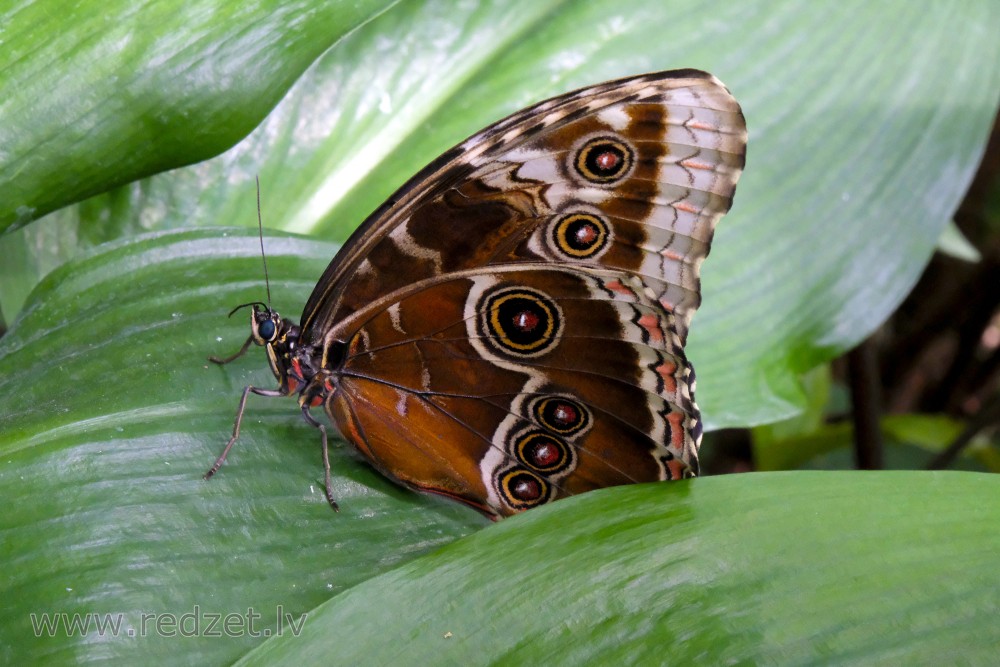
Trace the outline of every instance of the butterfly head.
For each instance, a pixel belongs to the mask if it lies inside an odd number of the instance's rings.
[[[286,327],[278,313],[272,310],[263,303],[248,304],[252,306],[251,319],[251,335],[255,343],[262,346],[273,345],[281,339],[283,334],[287,334],[283,331]]]
[[[250,338],[255,344],[265,347],[271,369],[283,389],[288,393],[293,393],[301,382],[309,378],[303,378],[300,364],[296,362],[299,334],[299,327],[289,319],[281,317],[278,313],[262,302],[253,302],[240,307],[251,306],[251,333]]]

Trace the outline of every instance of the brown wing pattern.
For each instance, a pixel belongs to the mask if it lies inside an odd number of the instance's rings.
[[[702,422],[694,399],[694,372],[682,351],[690,320],[700,301],[699,266],[709,251],[715,225],[729,208],[744,161],[746,132],[740,107],[720,82],[703,71],[683,70],[623,79],[557,97],[500,121],[451,150],[417,176],[369,218],[330,265],[309,300],[301,322],[301,344],[322,348],[323,367],[336,389],[325,395],[325,407],[345,436],[384,473],[410,487],[454,497],[496,518],[575,493],[617,484],[678,478],[696,473]]]
[[[536,264],[452,273],[398,294],[399,300],[371,315],[353,334],[328,408],[340,428],[380,470],[409,486],[453,496],[491,515],[504,516],[556,498],[604,486],[678,478],[695,472],[700,426],[693,400],[693,377],[674,327],[673,318],[621,273],[604,270],[584,271]]]
[[[703,71],[683,70],[645,75],[598,85],[543,102],[497,123],[457,146],[411,180],[363,224],[323,275],[301,318],[304,339],[318,342],[323,333],[341,340],[352,331],[351,314],[411,283],[448,272],[496,264],[543,261],[618,268],[640,277],[663,304],[677,314],[677,329],[682,338],[699,299],[698,269],[708,251],[715,223],[729,208],[745,154],[746,131],[740,107],[718,80]]]

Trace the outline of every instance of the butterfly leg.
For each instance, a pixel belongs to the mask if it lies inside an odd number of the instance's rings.
[[[329,460],[327,432],[325,426],[314,418],[309,412],[309,406],[307,404],[302,406],[302,412],[305,419],[308,423],[318,429],[321,434],[321,446],[325,477],[325,489],[326,499],[335,512],[339,512],[339,507],[333,496],[332,489],[331,469]]]
[[[211,478],[220,468],[224,462],[230,450],[239,436],[240,428],[248,396],[251,392],[261,396],[272,397],[276,397],[285,396],[286,394],[279,390],[275,390],[263,389],[252,386],[246,386],[240,400],[235,421],[232,435],[221,454],[210,469],[204,474],[203,478],[207,480]]]
[[[252,335],[246,339],[246,340],[238,351],[229,357],[222,358],[214,356],[215,355],[208,357],[208,360],[219,365],[224,365],[240,357],[245,354],[254,339]]]

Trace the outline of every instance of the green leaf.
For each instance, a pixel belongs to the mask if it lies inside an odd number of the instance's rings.
[[[888,435],[898,441],[910,443],[926,448],[930,452],[938,453],[959,436],[966,427],[964,423],[956,419],[943,415],[899,414],[886,416],[882,421],[882,429]]]
[[[255,224],[253,174],[262,174],[266,225],[343,239],[384,197],[436,154],[494,119],[552,93],[638,71],[694,66],[715,72],[743,103],[750,129],[748,164],[733,213],[724,220],[704,270],[705,304],[693,323],[690,354],[699,371],[699,401],[712,425],[759,423],[794,413],[804,402],[797,376],[863,338],[891,311],[919,274],[976,167],[1000,93],[1000,21],[989,0],[964,4],[832,3],[547,2],[450,3],[405,1],[336,43],[249,138],[217,159],[126,186],[56,214],[81,247],[150,229],[192,225]],[[0,348],[0,495],[12,508],[0,521],[0,551],[9,567],[0,614],[0,655],[11,662],[160,661],[220,663],[238,658],[262,639],[32,637],[31,612],[121,612],[135,629],[142,613],[241,612],[252,606],[274,629],[279,606],[297,616],[357,583],[485,524],[468,510],[398,490],[338,446],[333,453],[341,515],[334,517],[322,498],[317,434],[300,419],[295,403],[252,397],[240,442],[220,474],[208,484],[198,479],[229,435],[238,395],[245,384],[272,385],[260,352],[219,370],[204,357],[236,350],[247,334],[246,323],[222,317],[234,305],[263,297],[256,235],[218,228],[116,242],[59,269],[36,289]],[[12,147],[31,147],[61,111],[94,103],[90,97],[68,102],[56,85],[34,87],[39,112],[0,117],[0,206],[16,191],[23,201],[61,201],[219,150],[249,128],[291,82],[284,47],[303,65],[343,29],[332,8],[300,28],[324,33],[317,43],[287,32],[279,10],[269,28],[241,33],[252,45],[219,31],[204,33],[209,48],[239,81],[197,78],[189,93],[177,96],[172,60],[155,60],[114,84],[99,58],[77,60],[79,81],[131,90],[136,76],[175,91],[169,96],[136,94],[142,119],[161,104],[163,121],[148,147],[142,127],[107,119],[93,149],[101,160],[78,154],[87,124],[70,123],[69,138],[28,150],[40,171],[11,167]],[[266,235],[275,307],[294,318],[335,249],[331,243]],[[788,503],[775,515],[754,514],[754,496],[737,489],[704,517],[749,507],[737,516],[790,537],[817,515],[809,504]],[[840,581],[866,580],[880,562],[907,558],[901,543],[882,540],[891,523],[860,537],[887,549],[880,557],[847,559]],[[115,26],[133,26],[142,43],[169,43],[180,27],[157,41],[161,24],[127,12],[134,4],[104,4],[100,13]],[[59,30],[37,28],[37,48],[17,63],[51,84],[68,65],[44,61]],[[0,291],[15,270],[22,292],[35,268],[12,269],[11,252],[28,252],[37,265],[51,266],[26,235],[21,246],[0,248]],[[606,507],[643,535],[659,535],[648,514],[621,514],[616,501]],[[802,590],[836,593],[836,586],[800,563]],[[851,511],[870,497],[867,487],[837,488],[836,502]],[[956,493],[972,510],[949,530],[974,530],[983,503]],[[816,521],[832,550],[848,525]],[[849,608],[831,607],[829,623],[858,628]],[[663,569],[650,568],[647,581],[666,591],[674,582]],[[357,621],[379,629],[383,613],[359,608]],[[751,610],[769,591],[764,580],[745,594]],[[235,71],[227,54],[245,54],[253,64]],[[567,504],[584,523],[597,506]],[[268,6],[252,4],[246,16],[272,18]],[[45,4],[23,2],[2,11],[36,11]],[[619,636],[639,636],[644,626],[637,620]],[[523,556],[535,547],[528,541],[508,547]],[[11,69],[2,69],[0,90],[9,90]],[[928,573],[924,591],[945,584]],[[854,656],[882,650],[863,643]],[[780,644],[780,627],[764,638]]]
[[[762,471],[798,469],[839,470],[856,466],[851,422],[841,421],[818,426],[809,431],[795,432],[782,438],[779,431],[763,427],[753,429],[753,452],[755,469]],[[942,452],[967,426],[955,419],[941,415],[909,414],[886,415],[880,422],[885,457],[884,468],[893,470],[925,469],[935,454]],[[977,438],[949,468],[963,470],[999,472],[996,450],[986,438]]]
[[[829,411],[831,396],[836,388],[832,376],[832,370],[829,364],[816,367],[802,376],[801,381],[804,395],[808,401],[803,410],[795,416],[784,420],[759,426],[752,430],[754,457],[755,463],[763,470],[782,469],[782,467],[774,468],[767,465],[768,449],[773,445],[792,438],[812,435],[824,425]]]
[[[781,473],[741,475],[598,491],[518,516],[344,592],[309,614],[296,637],[287,631],[247,656],[246,665],[357,664],[637,664],[964,664],[990,664],[995,659],[1000,627],[996,622],[996,554],[1000,548],[1000,477],[969,473]]]
[[[5,4],[0,11],[1,40],[0,63],[0,231],[12,224],[22,225],[54,209],[147,175],[210,158],[233,145],[255,127],[311,62],[335,41],[389,4],[378,0],[355,2],[198,0],[180,3],[127,0],[69,3],[22,0]]]
[[[942,452],[957,439],[971,424],[945,415],[911,414],[886,415],[881,424],[884,433],[891,443],[909,447],[918,452],[919,462],[915,467],[925,468],[931,458],[927,453],[936,454]],[[989,429],[984,429],[964,448],[960,457],[947,468],[955,470],[983,470],[1000,474],[1000,441],[991,442],[991,436],[996,437]]]
[[[207,664],[230,662],[261,640],[257,637],[192,637],[181,643],[143,627],[143,614],[180,616],[198,607],[204,613],[259,613],[258,628],[272,628],[279,611],[300,615],[341,590],[484,525],[487,521],[472,511],[446,501],[402,491],[358,460],[343,442],[335,441],[331,455],[341,512],[335,515],[325,500],[318,432],[304,422],[294,401],[250,397],[240,439],[224,468],[208,483],[201,478],[228,439],[243,385],[274,386],[260,350],[223,368],[207,363],[207,355],[235,352],[247,335],[246,311],[227,321],[230,306],[261,297],[259,244],[255,232],[217,228],[149,236],[113,245],[61,268],[40,285],[15,328],[0,341],[0,434],[0,495],[11,509],[0,516],[0,552],[8,569],[0,591],[0,640],[4,661],[73,663],[102,659],[122,663],[174,661]],[[299,306],[335,248],[315,241],[268,236],[269,268],[287,277],[274,296]],[[31,623],[45,613],[119,613],[136,639],[34,635]]]
[[[973,263],[981,261],[982,257],[979,251],[966,237],[953,221],[949,221],[943,231],[938,243],[938,249],[947,256]]]
[[[481,517],[452,503],[402,491],[356,460],[344,443],[333,443],[334,488],[343,510],[335,516],[323,499],[317,432],[302,421],[294,401],[251,396],[239,443],[218,475],[208,483],[199,478],[227,439],[242,385],[272,386],[260,351],[220,369],[204,358],[237,349],[246,335],[245,316],[226,320],[226,307],[261,296],[257,239],[251,230],[213,229],[156,234],[110,246],[60,269],[40,286],[17,325],[0,343],[0,394],[6,398],[0,421],[0,494],[15,510],[0,517],[1,550],[9,567],[0,614],[0,640],[10,661],[145,660],[210,663],[232,661],[261,642],[264,637],[157,636],[153,623],[187,614],[214,614],[259,614],[255,631],[277,631],[278,617],[307,618],[305,636],[290,649],[281,641],[261,659],[289,658],[285,651],[329,651],[329,641],[364,625],[381,635],[359,634],[330,655],[349,665],[352,651],[453,650],[479,661],[525,657],[531,650],[569,662],[582,655],[641,661],[652,637],[685,655],[710,644],[709,655],[743,655],[764,637],[762,660],[793,639],[794,656],[828,648],[834,654],[881,655],[878,623],[868,635],[866,621],[916,614],[887,645],[908,654],[906,628],[925,628],[940,609],[989,644],[981,579],[991,573],[995,518],[996,478],[970,475],[744,475],[589,494],[489,529],[483,538],[398,572],[393,567],[486,525]],[[274,287],[274,297],[297,306],[335,248],[328,244],[268,234],[269,268],[286,279]],[[125,640],[75,636],[33,637],[31,613],[121,613],[125,631],[141,632],[147,614],[146,636]],[[785,627],[807,601],[816,612]],[[453,554],[479,554],[471,564],[453,560]],[[449,630],[458,648],[437,644]],[[575,607],[565,600],[580,591],[589,591]],[[355,621],[338,629],[352,606]],[[494,640],[479,644],[484,634],[500,629]],[[406,626],[407,620],[426,618],[425,625]],[[356,590],[353,585],[391,571]],[[542,605],[528,616],[523,605]]]

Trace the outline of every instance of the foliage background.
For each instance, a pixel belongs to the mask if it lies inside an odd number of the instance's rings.
[[[160,3],[80,3],[67,10],[24,0],[0,11],[0,227],[0,308],[11,329],[0,341],[0,495],[12,508],[0,520],[0,553],[8,567],[0,609],[0,658],[68,662],[148,658],[180,662],[279,661],[321,656],[389,658],[413,654],[461,663],[544,655],[559,663],[607,657],[639,661],[654,647],[712,660],[788,661],[856,657],[929,660],[959,650],[976,662],[997,640],[993,526],[1000,512],[995,477],[976,473],[759,473],[598,492],[492,526],[462,508],[395,489],[341,447],[333,454],[342,513],[332,518],[323,500],[314,433],[282,402],[252,401],[238,450],[211,485],[198,478],[224,441],[241,386],[269,382],[258,358],[225,369],[207,368],[205,357],[240,345],[246,324],[222,318],[230,305],[261,297],[252,176],[260,174],[273,297],[285,315],[297,312],[340,241],[397,186],[435,155],[495,119],[554,93],[640,71],[686,67],[708,69],[725,81],[744,107],[750,132],[747,170],[703,271],[705,304],[695,320],[690,343],[704,415],[713,427],[756,426],[751,443],[757,469],[845,468],[850,431],[829,420],[845,405],[833,360],[879,327],[913,287],[965,193],[983,153],[1000,95],[1000,17],[992,3],[872,3],[526,2],[233,2],[202,0],[165,13]],[[33,637],[30,614],[116,612],[137,632],[143,612],[185,614],[196,606],[211,613],[255,609],[269,631],[283,612],[309,615],[304,638]],[[903,468],[919,467],[963,427],[960,412],[896,417]],[[995,448],[982,441],[965,467],[995,471]],[[968,302],[991,283],[975,281],[945,303]]]

